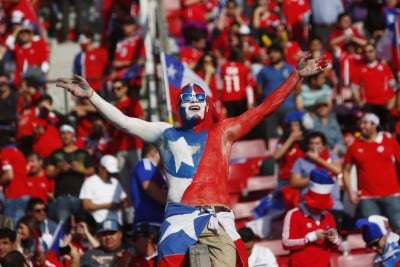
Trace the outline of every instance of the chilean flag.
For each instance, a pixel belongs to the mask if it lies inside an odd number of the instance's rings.
[[[183,64],[183,63],[173,56],[166,54],[164,54],[165,65],[164,70],[165,76],[167,79],[168,84],[168,88],[170,103],[172,110],[176,111],[177,102],[180,91],[183,86],[189,83],[194,83],[200,85],[205,91],[207,95],[211,97],[212,95],[211,91],[209,87],[202,78],[201,78],[192,70],[188,67]]]
[[[378,42],[377,47],[377,52],[379,57],[383,59],[390,60],[392,68],[398,72],[400,69],[400,21],[399,10],[392,8],[385,8],[384,11],[385,17],[386,29],[383,35]]]

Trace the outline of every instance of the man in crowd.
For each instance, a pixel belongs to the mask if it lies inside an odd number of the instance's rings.
[[[7,253],[8,253],[16,248],[16,242],[15,244],[16,238],[16,232],[8,228],[1,228],[0,231],[0,264],[2,264],[3,260]]]
[[[231,148],[234,142],[243,137],[268,115],[278,108],[301,78],[320,72],[327,67],[327,63],[323,60],[305,58],[300,61],[297,70],[292,72],[281,86],[273,92],[258,106],[247,111],[238,117],[232,118],[213,124],[209,119],[207,99],[204,89],[196,84],[190,83],[183,87],[178,99],[178,104],[182,122],[182,127],[177,127],[165,122],[149,122],[136,118],[127,116],[96,94],[83,77],[77,75],[72,79],[58,77],[57,86],[64,88],[77,97],[88,98],[100,113],[115,126],[125,131],[157,146],[164,164],[169,186],[165,219],[161,227],[159,243],[159,266],[181,266],[185,264],[185,259],[190,247],[198,242],[207,245],[212,264],[218,266],[235,266],[237,261],[246,265],[247,255],[240,237],[235,228],[233,212],[229,209],[230,203],[228,189],[228,165]],[[237,250],[241,252],[237,260]]]
[[[98,171],[98,173],[87,178],[83,184],[79,196],[82,201],[83,209],[90,212],[98,223],[100,223],[106,219],[112,219],[117,220],[121,225],[122,221],[122,209],[127,206],[127,196],[120,183],[115,177],[119,173],[118,161],[113,155],[104,155],[100,160]]]
[[[345,161],[343,171],[343,179],[345,187],[353,204],[359,205],[360,212],[362,217],[366,218],[372,215],[382,215],[388,218],[391,226],[395,232],[400,230],[400,207],[399,184],[396,169],[396,162],[400,162],[400,147],[398,143],[389,133],[377,131],[380,124],[379,117],[372,113],[367,113],[360,119],[360,127],[361,137],[355,140],[349,148],[345,156]],[[351,185],[350,173],[353,163],[357,171],[357,176],[358,192],[355,192]]]
[[[309,191],[303,197],[303,202],[297,207],[289,211],[285,216],[282,237],[283,247],[290,250],[290,266],[329,266],[331,250],[335,248],[339,239],[334,218],[332,214],[327,211],[333,207],[333,200],[330,195],[335,183],[330,174],[324,170],[320,169],[313,169],[310,174]]]

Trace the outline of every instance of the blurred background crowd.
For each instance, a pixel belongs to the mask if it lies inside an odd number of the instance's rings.
[[[363,197],[399,196],[397,172],[390,180],[391,190],[383,189],[355,194],[353,182],[362,179],[362,189],[383,186],[388,176],[379,164],[370,164],[374,178],[352,173],[349,165],[361,162],[349,147],[360,138],[377,138],[383,132],[386,139],[394,140],[393,155],[400,160],[397,144],[400,139],[400,68],[399,3],[395,0],[211,0],[152,1],[112,0],[1,0],[0,5],[0,206],[0,262],[14,248],[20,251],[33,266],[90,266],[93,255],[109,264],[123,261],[141,264],[124,266],[152,266],[157,249],[158,227],[162,220],[167,188],[158,152],[153,146],[126,134],[107,123],[86,99],[74,99],[63,111],[54,107],[54,102],[64,102],[63,95],[50,92],[55,83],[48,75],[53,66],[50,59],[57,47],[73,43],[81,51],[67,55],[71,63],[68,69],[62,70],[65,76],[81,75],[86,77],[93,89],[127,115],[149,120],[153,119],[149,104],[158,109],[158,118],[165,119],[162,73],[157,67],[161,52],[172,54],[204,80],[210,90],[211,110],[215,121],[238,115],[255,106],[277,89],[296,67],[298,59],[306,55],[316,58],[323,57],[333,66],[328,70],[301,81],[280,108],[247,136],[245,140],[262,140],[270,153],[256,173],[274,175],[274,188],[256,193],[252,199],[232,199],[232,207],[239,201],[250,200],[265,204],[265,196],[272,192],[281,192],[286,206],[272,217],[282,219],[287,210],[299,204],[298,193],[308,185],[308,176],[313,168],[324,168],[336,177],[338,188],[334,208],[340,234],[356,231],[353,222],[358,217],[368,215],[354,206]],[[251,227],[258,239],[281,238],[281,232],[262,227],[254,220],[268,216],[269,209],[237,225]],[[149,3],[154,4],[164,23],[148,41],[149,24],[138,18],[148,11]],[[379,206],[395,231],[400,231],[399,213],[390,214],[384,203]],[[157,100],[155,105],[151,93],[151,79],[155,79]],[[118,257],[113,253],[121,247],[125,249]],[[3,240],[9,240],[9,247],[1,248]],[[376,152],[390,149],[384,143]],[[151,22],[155,16],[144,16]],[[369,161],[373,162],[373,152]]]

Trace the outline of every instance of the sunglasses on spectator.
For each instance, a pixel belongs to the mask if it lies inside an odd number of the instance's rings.
[[[315,106],[320,107],[328,107],[328,103],[319,103]]]
[[[35,213],[46,212],[46,209],[42,208],[44,209],[35,209],[34,211]]]
[[[113,86],[112,89],[115,90],[120,90],[124,87],[122,86]]]
[[[184,93],[180,95],[180,96],[182,103],[192,102],[194,97],[195,97],[198,102],[205,102],[206,98],[206,95],[202,93],[194,94],[188,93]]]

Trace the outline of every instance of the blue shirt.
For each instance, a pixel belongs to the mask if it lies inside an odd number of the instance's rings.
[[[155,223],[159,224],[163,221],[165,205],[160,204],[154,200],[143,190],[142,183],[146,181],[151,181],[157,184],[161,188],[166,188],[167,186],[165,181],[159,169],[151,160],[147,159],[143,159],[136,164],[133,169],[130,179],[130,186],[132,203],[134,207],[135,211],[134,220],[134,225],[138,223]]]
[[[321,132],[326,136],[328,145],[329,148],[332,149],[336,147],[339,149],[339,154],[344,154],[346,149],[343,138],[342,132],[340,127],[334,115],[330,115],[327,124],[323,124],[318,116],[313,116],[313,130]]]
[[[327,24],[331,25],[332,24],[336,24],[338,15],[344,12],[344,8],[341,0],[312,0],[310,1],[310,5],[312,12],[312,17],[313,23],[318,24]]]
[[[374,258],[374,266],[393,267],[395,267],[398,261],[399,263],[400,259],[400,247],[398,243],[399,242],[394,242],[387,238],[387,242],[384,251],[382,255],[378,255],[378,253]]]
[[[262,100],[269,96],[273,92],[288,78],[295,68],[291,65],[285,62],[281,68],[275,68],[271,65],[264,66],[259,72],[257,76],[257,84],[262,86],[263,90],[262,95]],[[295,96],[293,92],[291,92],[287,99],[284,101],[280,107],[280,109],[295,109],[294,100]]]
[[[291,172],[294,173],[301,175],[301,177],[309,177],[310,174],[313,169],[317,168],[316,164],[313,162],[305,158],[301,158],[297,159],[292,168]],[[336,180],[333,190],[332,188],[332,190],[331,195],[334,201],[334,205],[332,209],[337,210],[341,210],[345,209],[340,199],[340,189],[338,184]],[[330,151],[329,153],[330,155],[330,159],[333,161],[338,161],[339,159],[338,155],[335,153]],[[308,187],[307,187],[303,189],[302,188],[301,195],[303,195],[308,192]]]

